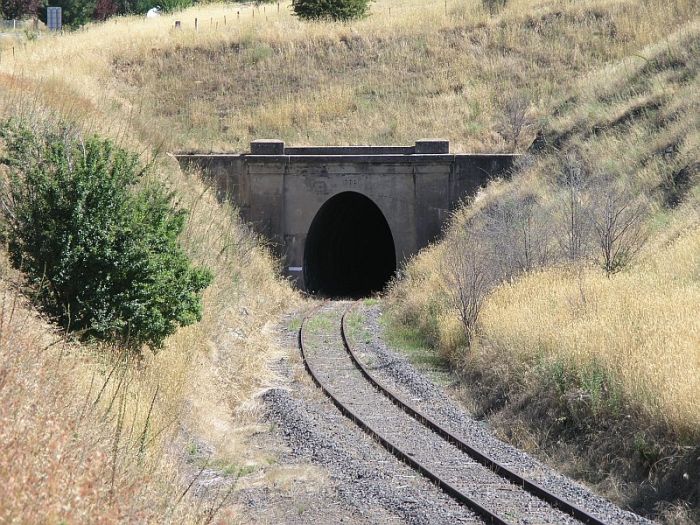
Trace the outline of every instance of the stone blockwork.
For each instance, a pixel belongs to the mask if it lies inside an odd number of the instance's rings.
[[[446,219],[462,199],[476,193],[489,179],[506,174],[512,165],[515,156],[496,154],[449,154],[449,142],[444,140],[419,140],[414,146],[346,147],[285,147],[284,141],[262,140],[251,142],[251,152],[246,154],[179,154],[175,156],[183,165],[196,164],[216,182],[219,199],[230,199],[239,207],[243,219],[251,224],[255,230],[270,239],[285,263],[286,272],[304,289],[304,253],[307,233],[319,209],[332,197],[344,192],[356,192],[369,198],[382,212],[390,228],[393,238],[397,265],[439,237]]]

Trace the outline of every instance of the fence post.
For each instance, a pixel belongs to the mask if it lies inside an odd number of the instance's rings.
[[[198,18],[196,18],[194,19],[195,31],[199,30],[198,29]]]

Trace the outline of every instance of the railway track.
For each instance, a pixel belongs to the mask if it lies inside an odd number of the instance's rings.
[[[604,520],[557,496],[536,483],[523,477],[481,451],[469,445],[383,385],[357,357],[346,335],[345,317],[349,309],[349,303],[329,303],[316,309],[303,320],[298,335],[298,344],[306,368],[315,383],[330,399],[340,411],[396,457],[433,482],[447,494],[489,523],[501,524],[564,523],[604,524]]]

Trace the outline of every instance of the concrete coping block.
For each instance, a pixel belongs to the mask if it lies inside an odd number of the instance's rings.
[[[421,139],[415,141],[415,154],[449,154],[449,140],[441,139]]]
[[[389,155],[402,154],[406,155],[414,153],[414,146],[324,146],[320,147],[285,147],[285,155],[295,156],[304,155],[308,156],[315,155],[323,156],[334,155]]]
[[[259,139],[251,142],[250,145],[250,151],[251,155],[284,155],[285,151],[285,145],[284,141],[275,139]]]

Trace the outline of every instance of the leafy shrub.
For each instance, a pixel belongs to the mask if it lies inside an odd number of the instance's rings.
[[[20,19],[24,17],[36,15],[41,5],[40,0],[0,0],[0,19]]]
[[[158,4],[164,12],[173,12],[185,9],[190,7],[194,4],[193,0],[161,0]]]
[[[201,292],[213,279],[208,270],[193,267],[177,241],[185,223],[186,212],[175,207],[172,195],[158,183],[142,179],[146,173],[137,156],[117,147],[108,140],[92,137],[83,140],[64,131],[37,134],[17,122],[9,121],[0,126],[0,139],[4,141],[4,155],[0,157],[0,164],[9,167],[9,177],[2,193],[6,232],[12,265],[24,271],[44,310],[63,327],[88,339],[117,342],[137,352],[144,344],[156,349],[179,326],[191,324],[201,319]]]
[[[96,7],[96,0],[51,0],[49,5],[53,7],[61,7],[62,11],[62,23],[65,28],[77,28],[91,21]],[[39,9],[39,18],[46,23],[46,9]]]
[[[369,6],[370,0],[293,0],[292,4],[295,14],[301,18],[308,20],[317,20],[322,19],[340,21],[355,19],[364,16],[367,12]]]

